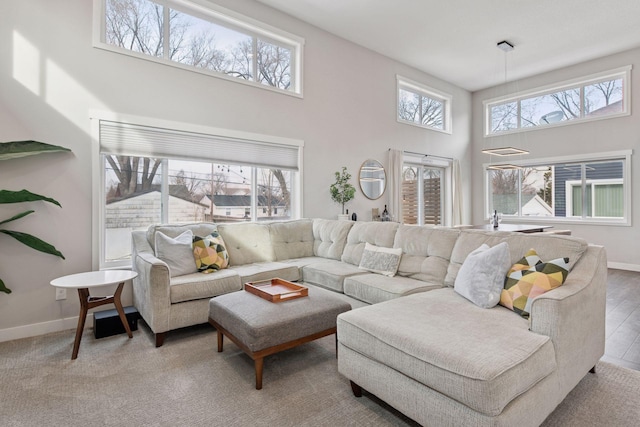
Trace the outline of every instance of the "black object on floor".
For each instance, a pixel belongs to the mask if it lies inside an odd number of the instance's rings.
[[[93,318],[94,337],[97,339],[114,335],[125,333],[124,327],[120,319],[116,309],[95,312]],[[132,306],[123,307],[131,331],[137,330],[137,322],[140,316],[136,308]]]

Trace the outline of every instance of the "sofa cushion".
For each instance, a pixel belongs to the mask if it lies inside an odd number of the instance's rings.
[[[577,263],[589,244],[583,239],[570,236],[535,233],[529,234],[510,232],[473,230],[469,229],[461,231],[453,249],[450,262],[444,282],[446,286],[453,286],[459,270],[467,255],[482,244],[485,243],[492,247],[501,242],[508,242],[511,258],[511,264],[515,264],[531,247],[535,247],[539,255],[544,259],[555,259],[563,257],[569,257],[569,270]]]
[[[214,271],[223,269],[228,266],[229,259],[225,244],[222,238],[216,230],[210,234],[204,237],[198,236],[193,236],[193,255],[195,260],[197,271],[205,273],[210,273]]]
[[[276,260],[280,261],[288,259],[313,256],[313,247],[314,243],[313,230],[313,221],[310,219],[302,219],[293,221],[275,222],[269,224],[269,230]]]
[[[361,274],[366,274],[366,272],[353,265],[334,260],[327,259],[316,263],[310,264],[303,267],[303,278],[304,282],[308,282],[314,284],[339,292],[344,292],[344,278]]]
[[[408,225],[400,225],[396,233],[393,247],[402,248],[403,252],[397,274],[415,279],[433,283],[443,283],[446,275],[453,248],[460,233],[458,229],[441,229],[422,226]]]
[[[511,263],[508,246],[506,242],[502,242],[491,248],[488,245],[484,244],[469,254],[460,269],[455,281],[454,290],[461,295],[478,306],[484,308],[491,308],[498,304],[504,285],[504,279],[505,275],[509,270]]]
[[[229,266],[235,266],[249,264],[259,262],[268,262],[275,261],[274,249],[271,242],[268,224],[248,223],[233,223],[231,224],[219,224],[218,229],[225,242],[229,256]]]
[[[171,237],[175,237],[190,229],[195,236],[205,236],[217,230],[217,225],[213,223],[199,222],[201,223],[181,224],[170,224],[152,225],[147,228],[146,235],[147,240],[155,251],[155,236],[156,232],[161,232],[167,236]]]
[[[394,241],[398,223],[392,222],[355,222],[348,234],[346,243],[344,250],[340,259],[344,262],[357,266],[359,265],[365,248],[365,244],[368,243],[380,247],[392,248]]]
[[[344,294],[365,302],[370,304],[374,304],[414,293],[427,291],[441,288],[443,284],[437,283],[431,283],[402,276],[389,277],[377,274],[363,274],[348,277],[344,279]]]
[[[290,281],[298,281],[300,278],[300,274],[299,270],[296,266],[280,262],[265,262],[261,263],[255,263],[230,267],[239,274],[242,283],[253,282],[267,280],[274,278],[279,278]]]
[[[476,306],[449,288],[445,288],[415,294],[361,308],[338,316],[338,336],[341,344],[367,357],[385,365],[470,408],[490,416],[498,416],[508,403],[528,390],[556,370],[555,348],[549,337],[530,332],[526,320],[513,315],[511,311],[501,306],[486,310]]]
[[[380,247],[366,243],[360,263],[359,268],[375,273],[381,274],[390,277],[395,276],[399,265],[402,254],[402,248],[390,248]]]
[[[345,246],[348,233],[355,222],[349,221],[343,221],[319,219],[313,219],[313,234],[314,240],[313,255],[329,259],[340,260]]]
[[[197,270],[193,257],[192,250],[192,243],[193,235],[190,229],[185,231],[174,238],[167,236],[161,232],[155,233],[155,255],[169,266],[169,272],[171,277],[179,276],[196,272]]]
[[[538,256],[535,250],[532,249],[518,262],[510,269],[504,282],[504,288],[501,292],[500,299],[500,304],[514,311],[523,317],[528,319],[531,308],[532,302],[534,298],[560,286],[564,283],[569,272],[568,266],[569,262],[569,258],[560,258],[543,263]]]
[[[230,292],[238,291],[242,289],[242,284],[239,276],[237,272],[226,269],[207,274],[195,273],[172,278],[170,282],[170,300],[171,304],[213,297]]]

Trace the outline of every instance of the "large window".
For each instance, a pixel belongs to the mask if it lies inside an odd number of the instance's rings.
[[[209,135],[200,128],[196,132],[152,126],[134,125],[97,119],[96,138],[99,143],[97,155],[100,166],[100,198],[96,201],[99,221],[96,231],[99,243],[99,268],[106,268],[130,265],[131,231],[146,230],[149,225],[161,223],[228,222],[283,220],[300,217],[300,175],[298,162],[301,157],[302,144],[286,144],[285,140],[275,143],[263,140],[247,139],[256,135],[244,134],[245,139],[230,131],[222,136],[219,129],[212,129]]]
[[[485,101],[485,136],[536,129],[543,127],[554,126],[613,117],[629,114],[630,75],[631,65],[624,68],[610,71],[568,82],[564,82],[553,86],[520,93],[510,96]]]
[[[528,218],[546,218],[563,221],[585,221],[628,224],[630,216],[630,152],[622,152],[593,157],[589,159],[568,161],[564,159],[520,165],[520,169],[500,170],[487,169],[488,206],[487,215],[495,211],[503,214],[505,219]]]
[[[399,122],[418,126],[449,133],[451,133],[451,96],[397,75],[397,87],[398,91],[397,108],[397,118]]]
[[[100,13],[99,26],[96,30],[96,46],[188,69],[289,93],[301,94],[301,64],[303,39],[270,27],[251,19],[213,5],[205,6],[186,0],[94,0],[96,13]]]
[[[402,223],[406,224],[433,225],[441,225],[443,218],[443,199],[444,169],[424,166],[415,164],[406,164],[403,166],[402,187],[402,212],[403,214]]]

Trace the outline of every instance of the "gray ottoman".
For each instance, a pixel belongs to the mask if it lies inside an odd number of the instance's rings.
[[[218,352],[223,352],[223,336],[228,337],[255,361],[256,389],[260,390],[262,386],[263,357],[306,343],[322,337],[336,333],[336,319],[338,315],[351,309],[350,304],[324,290],[309,287],[309,293],[306,297],[275,303],[263,299],[246,291],[239,291],[218,296],[210,300],[209,323],[217,329]]]

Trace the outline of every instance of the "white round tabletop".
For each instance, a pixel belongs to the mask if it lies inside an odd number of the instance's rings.
[[[138,275],[137,272],[126,270],[105,270],[101,271],[96,271],[73,274],[54,279],[50,283],[52,286],[60,288],[87,288],[111,285],[120,283],[134,278]]]

